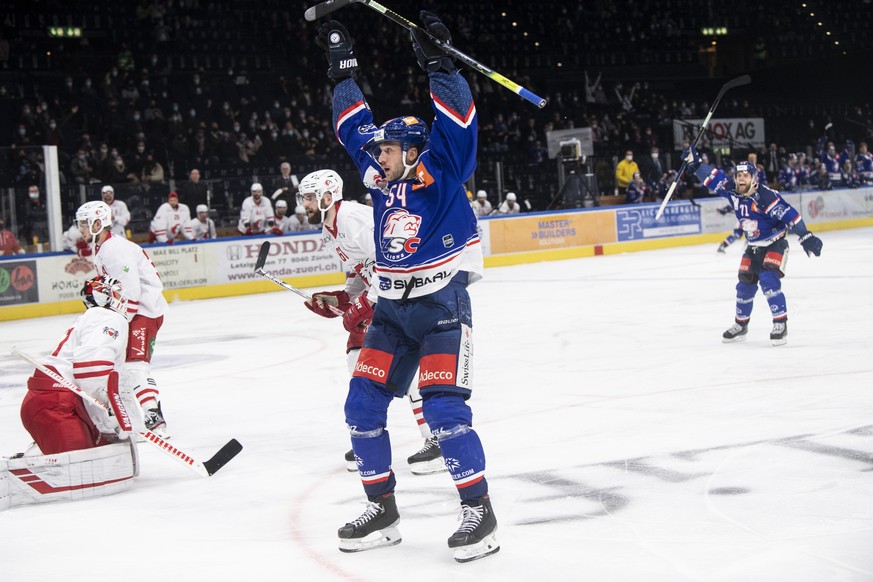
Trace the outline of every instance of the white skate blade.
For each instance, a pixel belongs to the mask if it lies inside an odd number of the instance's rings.
[[[416,475],[424,475],[440,473],[448,470],[446,466],[445,461],[442,457],[441,457],[427,461],[415,463],[409,465],[411,472]]]
[[[784,337],[780,339],[775,339],[771,340],[772,345],[774,346],[778,346],[785,345],[787,342],[787,338]]]
[[[739,335],[733,338],[723,338],[722,341],[724,343],[737,343],[741,342],[746,341],[747,337],[747,334],[742,334],[744,335]]]
[[[357,462],[355,461],[346,461],[346,465],[347,471],[352,472],[357,472],[358,470]]]
[[[464,563],[483,558],[498,552],[500,548],[495,536],[496,531],[487,536],[481,541],[475,544],[459,547],[454,549],[453,558],[460,563]]]
[[[349,539],[339,538],[339,551],[349,553],[359,552],[382,547],[387,547],[399,544],[403,540],[395,522],[395,524],[381,530],[373,532],[362,538]]]

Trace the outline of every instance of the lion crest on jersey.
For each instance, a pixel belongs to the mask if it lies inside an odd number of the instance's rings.
[[[382,254],[387,261],[401,261],[416,252],[421,239],[417,236],[421,225],[421,217],[410,213],[405,209],[396,209],[384,215],[381,226],[382,234],[381,240]]]

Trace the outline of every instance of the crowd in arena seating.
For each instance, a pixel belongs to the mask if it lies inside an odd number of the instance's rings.
[[[192,208],[206,203],[219,228],[234,228],[252,183],[273,184],[277,168],[286,164],[300,174],[330,165],[346,177],[357,198],[365,194],[331,129],[329,109],[331,87],[321,53],[313,46],[314,28],[302,18],[306,2],[203,2],[196,0],[142,0],[130,5],[99,0],[77,12],[57,3],[34,2],[7,15],[0,49],[0,187],[15,190],[19,213],[24,212],[23,195],[30,186],[45,184],[42,144],[59,146],[62,207],[66,222],[83,198],[97,199],[102,185],[110,183],[131,208],[131,231],[146,234],[158,208],[173,190]],[[474,3],[460,11],[433,1],[411,2],[395,9],[414,17],[420,7],[441,10],[455,33],[455,44],[520,83],[549,97],[549,105],[540,111],[479,74],[467,72],[480,118],[480,166],[473,189],[487,189],[497,204],[509,189],[535,201],[533,209],[543,209],[559,187],[554,160],[548,158],[546,133],[560,129],[591,127],[594,144],[591,166],[604,192],[613,190],[615,160],[629,149],[642,158],[659,147],[664,165],[675,168],[672,119],[705,117],[713,84],[678,84],[658,76],[667,67],[694,67],[705,77],[708,65],[697,33],[704,18],[689,0],[566,4],[551,0],[540,3]],[[766,118],[780,151],[779,170],[788,165],[792,151],[816,187],[843,182],[837,172],[819,170],[822,145],[870,140],[873,110],[864,97],[824,95],[821,104],[797,101],[793,106],[747,95],[725,98],[718,115]],[[410,113],[428,119],[425,78],[415,64],[406,36],[396,25],[359,5],[336,14],[355,28],[359,58],[372,61],[359,81],[377,116],[403,103]],[[777,20],[792,24],[748,45],[750,69],[827,52],[818,40],[787,50],[810,25],[797,10],[785,14],[728,9],[742,2],[727,3],[729,25],[757,36]],[[46,38],[50,25],[80,25],[86,33],[81,39]],[[861,15],[843,31],[847,44],[864,41],[857,24],[871,18]],[[497,191],[495,162],[501,162],[503,192]],[[743,158],[750,147],[736,143],[734,155]],[[857,123],[834,125],[836,115]],[[18,236],[32,240],[22,227]]]

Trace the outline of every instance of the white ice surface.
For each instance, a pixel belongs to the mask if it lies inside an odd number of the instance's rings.
[[[203,460],[234,436],[246,449],[214,477],[202,479],[146,444],[141,444],[142,475],[128,492],[95,500],[14,508],[0,513],[0,581],[199,580],[456,581],[861,581],[873,576],[873,228],[821,233],[825,248],[821,258],[808,259],[794,241],[784,285],[790,312],[788,345],[770,346],[768,307],[759,292],[746,343],[722,345],[721,334],[732,322],[739,243],[717,256],[716,244],[493,269],[470,289],[474,304],[476,386],[471,404],[488,459],[487,477],[499,526],[500,553],[465,565],[454,563],[445,541],[456,527],[457,495],[447,475],[412,476],[404,460],[422,444],[405,400],[393,404],[390,418],[403,542],[395,547],[356,554],[338,552],[335,529],[361,513],[363,494],[357,477],[345,471],[342,458],[349,445],[342,409],[346,390],[345,337],[339,322],[314,316],[290,292],[173,303],[159,339],[154,365],[175,445]],[[0,453],[20,452],[30,441],[17,416],[30,366],[8,355],[11,344],[38,356],[50,351],[72,318],[64,316],[0,323]]]

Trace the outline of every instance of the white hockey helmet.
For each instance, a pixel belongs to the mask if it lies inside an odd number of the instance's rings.
[[[80,293],[83,302],[87,308],[98,307],[105,307],[117,312],[126,317],[127,317],[127,305],[128,301],[123,292],[121,284],[117,279],[102,275],[86,281]]]
[[[92,201],[86,203],[79,207],[76,213],[76,218],[77,224],[81,227],[83,223],[87,223],[89,231],[94,238],[101,231],[111,228],[112,224],[112,212],[110,207],[103,201]],[[100,224],[99,230],[94,231],[94,225],[98,220]]]
[[[322,206],[322,199],[325,194],[330,194],[332,198],[332,202],[342,200],[343,182],[340,176],[334,170],[318,170],[307,175],[300,181],[297,196],[297,204],[303,206],[304,197],[309,194],[314,195],[322,216],[322,223],[324,220],[324,216],[328,209]]]
[[[517,197],[515,193],[511,192],[508,192],[506,195],[506,200],[511,201],[517,201]]]
[[[286,201],[281,199],[276,202],[276,209],[283,208],[287,209],[288,205]]]

